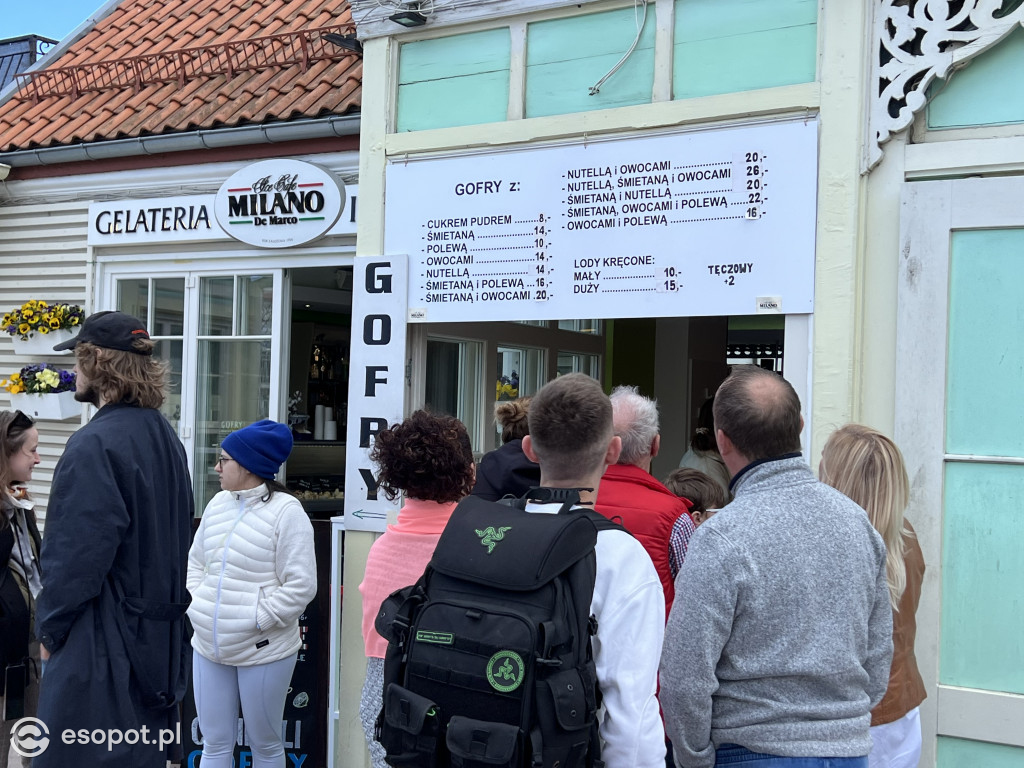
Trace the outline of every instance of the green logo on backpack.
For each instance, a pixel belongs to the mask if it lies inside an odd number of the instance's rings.
[[[476,534],[481,538],[481,545],[488,547],[488,554],[492,553],[497,542],[502,540],[506,532],[512,529],[508,526],[499,527],[496,531],[492,525],[483,530],[475,529]]]
[[[503,693],[509,693],[517,689],[522,683],[525,676],[525,665],[520,655],[512,651],[500,651],[491,657],[487,664],[486,671],[487,680],[494,689]]]

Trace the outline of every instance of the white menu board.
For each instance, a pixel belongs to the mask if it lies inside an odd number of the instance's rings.
[[[416,160],[391,160],[386,177],[385,253],[409,254],[408,313],[410,322],[740,315],[763,313],[812,313],[813,306],[817,168],[817,122],[811,118],[633,138],[616,138],[537,148]]]

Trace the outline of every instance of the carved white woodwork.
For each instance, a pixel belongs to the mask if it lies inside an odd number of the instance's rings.
[[[869,111],[869,137],[864,172],[870,171],[882,158],[882,146],[892,135],[907,128],[927,102],[927,89],[934,80],[948,77],[953,71],[966,65],[972,58],[994,46],[1019,26],[1024,26],[1024,5],[1018,0],[875,0],[873,77],[870,82],[874,90]]]

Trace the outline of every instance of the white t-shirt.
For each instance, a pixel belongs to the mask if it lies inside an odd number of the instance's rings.
[[[599,531],[596,546],[596,579],[591,611],[598,623],[598,632],[592,641],[598,680],[603,698],[600,731],[603,744],[602,759],[608,768],[663,768],[665,763],[665,737],[656,696],[658,670],[664,634],[664,596],[660,580],[647,552],[634,537],[622,530]],[[525,508],[530,512],[557,513],[561,504],[530,504]]]

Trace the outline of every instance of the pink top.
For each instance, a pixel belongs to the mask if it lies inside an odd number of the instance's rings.
[[[374,542],[369,552],[363,581],[359,587],[363,603],[362,633],[367,657],[384,658],[388,642],[375,631],[374,622],[381,604],[386,597],[396,590],[412,584],[422,575],[456,503],[439,503],[408,498],[399,513],[397,523],[389,526],[384,534]]]

